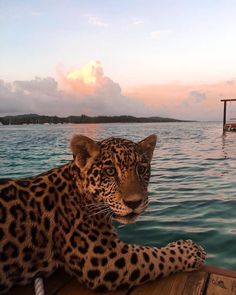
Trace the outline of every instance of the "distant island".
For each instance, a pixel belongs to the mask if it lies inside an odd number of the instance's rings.
[[[12,124],[16,125],[27,124],[56,124],[73,123],[77,124],[88,123],[142,123],[165,122],[188,122],[185,120],[179,120],[170,118],[156,117],[138,117],[122,115],[120,116],[97,116],[93,117],[89,116],[83,114],[79,116],[71,116],[65,117],[51,116],[32,114],[23,114],[25,115],[8,116],[0,117],[0,124],[6,125],[10,125]]]

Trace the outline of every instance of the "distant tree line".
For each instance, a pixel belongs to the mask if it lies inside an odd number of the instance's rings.
[[[0,117],[0,122],[4,125],[8,125],[12,124],[16,125],[27,124],[43,124],[74,123],[78,124],[85,123],[138,123],[159,122],[183,122],[185,121],[175,119],[159,117],[138,117],[122,115],[123,116],[99,116],[91,117],[86,115],[74,116],[63,117],[53,116],[49,116],[33,114],[27,114],[23,115],[9,116]]]

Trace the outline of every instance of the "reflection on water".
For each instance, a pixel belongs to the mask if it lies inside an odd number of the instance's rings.
[[[236,168],[236,133],[230,132],[222,134],[222,123],[156,123],[154,124],[114,124],[62,125],[0,126],[0,177],[21,177],[36,174],[65,163],[72,158],[69,149],[69,140],[73,134],[78,133],[89,136],[97,140],[112,136],[123,137],[137,141],[155,132],[159,137],[152,164],[152,175],[149,188],[149,207],[142,215],[136,224],[125,226],[117,224],[117,228],[124,241],[148,245],[161,246],[173,240],[185,238],[190,238],[204,246],[208,253],[208,263],[225,267],[236,269],[236,178],[235,174]]]

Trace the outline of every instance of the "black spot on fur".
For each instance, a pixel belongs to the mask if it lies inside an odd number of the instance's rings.
[[[7,264],[3,266],[3,270],[6,274],[7,278],[11,279],[15,279],[17,278],[21,275],[23,271],[23,267],[21,266],[17,263],[13,263],[11,264]]]
[[[16,236],[16,226],[17,226],[15,221],[12,221],[10,224],[9,228],[9,232],[12,236]]]
[[[9,241],[9,242],[6,243],[3,247],[3,252],[10,258],[16,258],[19,254],[18,247],[13,243]]]
[[[6,262],[8,260],[8,256],[3,252],[0,252],[0,261],[2,262]]]
[[[40,196],[44,195],[45,191],[44,193],[44,190],[39,191],[35,192],[35,196],[38,197],[42,197]]]
[[[31,229],[31,238],[33,245],[38,246],[38,242],[37,238],[38,228],[36,226],[32,226]]]
[[[117,272],[115,271],[110,271],[105,274],[104,279],[106,281],[112,282],[112,283],[116,281],[117,280],[119,276]]]
[[[159,269],[162,270],[164,269],[164,264],[163,263],[159,263]]]
[[[57,178],[56,182],[55,180],[55,185],[58,186],[61,182],[62,181],[61,178]]]
[[[143,283],[149,280],[150,279],[150,275],[148,274],[146,274],[141,278],[140,283]]]
[[[97,270],[89,270],[88,273],[88,278],[92,280],[93,280],[97,277],[99,277],[100,273],[100,271],[96,269]]]
[[[1,227],[0,230],[0,240],[2,240],[5,234],[4,233],[3,229]]]
[[[102,284],[98,286],[95,288],[96,293],[97,292],[101,292],[102,293],[108,291],[107,287],[104,285]]]
[[[25,206],[29,205],[28,204],[29,197],[29,193],[26,191],[20,189],[19,191],[19,195],[18,195],[20,200],[23,204]]]
[[[57,188],[59,192],[62,192],[65,188],[67,184],[66,182],[63,182],[62,185]]]
[[[105,251],[104,250],[101,246],[95,246],[93,249],[94,253],[97,254],[104,254]]]
[[[102,241],[101,242],[103,246],[106,246],[108,242],[108,240],[104,238],[100,240]]]
[[[52,194],[56,193],[55,192],[55,189],[52,185],[49,189],[49,193]]]
[[[73,248],[74,248],[78,245],[78,241],[80,241],[80,235],[76,232],[74,232],[70,239],[70,242]]]
[[[22,205],[16,204],[18,205],[14,205],[10,208],[10,212],[13,217],[19,222],[24,222],[26,219],[26,215],[25,210],[20,206]]]
[[[116,259],[115,266],[120,269],[124,268],[125,264],[125,260],[122,256],[122,258],[119,258],[117,261]]]
[[[184,253],[183,248],[182,250],[179,246],[179,250],[182,255]]]
[[[160,259],[163,264],[165,262],[165,258],[162,256],[160,256]]]
[[[43,202],[44,206],[47,211],[51,211],[54,207],[55,204],[52,198],[48,196],[45,196],[43,200]]]
[[[109,256],[111,259],[117,256],[117,253],[115,252],[111,252],[109,255]]]
[[[2,204],[1,202],[0,205],[0,223],[5,223],[6,221],[6,209]]]
[[[38,186],[43,189],[45,189],[47,186],[48,185],[44,182],[40,183],[39,182]],[[40,180],[41,180],[41,179],[40,178]]]
[[[43,267],[46,268],[47,268],[49,264],[48,261],[44,261],[42,264]]]
[[[152,251],[152,255],[156,258],[157,258],[157,253],[154,251]]]
[[[115,241],[111,241],[111,246],[114,248],[116,248],[116,242]]]
[[[92,257],[91,260],[92,265],[97,267],[98,265],[98,259],[96,257]]]
[[[34,212],[32,211],[30,211],[29,214],[31,221],[34,222],[36,221],[36,216]]]
[[[88,250],[89,246],[89,245],[86,240],[85,238],[81,237],[81,243],[78,248],[78,249],[82,254],[86,254]]]
[[[169,260],[172,264],[173,263],[175,262],[175,259],[172,257],[170,257]]]
[[[13,185],[9,185],[9,186],[5,188],[0,191],[0,199],[5,200],[3,201],[7,202],[11,201],[16,200],[16,187]]]
[[[150,260],[150,259],[147,253],[143,252],[143,256],[145,261],[148,263]]]
[[[88,236],[88,237],[92,242],[97,240],[97,237],[91,234],[89,235]]]
[[[44,220],[44,228],[48,231],[50,227],[50,221],[48,217],[45,217]]]
[[[131,260],[132,265],[133,264],[137,264],[138,258],[137,254],[135,253],[136,252],[132,253]]]
[[[102,259],[101,263],[102,261],[102,266],[104,266],[108,263],[108,259],[106,257],[102,258]]]
[[[121,253],[124,254],[128,253],[128,245],[124,245],[122,249],[121,248]]]
[[[149,267],[149,269],[151,272],[154,268],[154,264],[152,262]]]
[[[129,279],[132,281],[135,281],[140,275],[140,270],[139,269],[135,269],[131,274]]]

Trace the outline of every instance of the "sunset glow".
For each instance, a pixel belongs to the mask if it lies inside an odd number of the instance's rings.
[[[219,101],[221,97],[236,98],[236,43],[234,39],[236,28],[236,1],[205,1],[181,0],[177,2],[154,0],[145,3],[141,0],[118,1],[58,1],[55,5],[54,1],[12,1],[5,2],[1,7],[0,30],[2,41],[0,67],[0,112],[4,114],[36,112],[40,109],[42,113],[61,114],[66,111],[76,113],[83,111],[89,114],[121,114],[147,116],[163,116],[194,120],[221,120],[221,106]]]
[[[70,80],[76,81],[77,80],[82,81],[86,84],[95,84],[97,81],[97,73],[101,67],[100,62],[96,61],[92,61],[78,70],[79,69],[77,69],[70,71],[67,75],[67,79]]]

